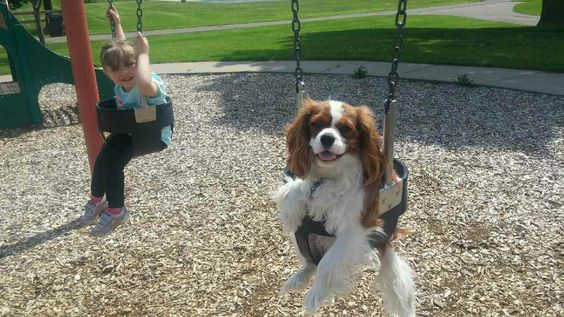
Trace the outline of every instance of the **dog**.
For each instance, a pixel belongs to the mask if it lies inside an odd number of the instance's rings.
[[[286,182],[272,195],[280,210],[279,216],[284,230],[293,238],[306,215],[316,221],[325,221],[325,231],[337,237],[332,239],[324,237],[309,241],[325,252],[317,265],[306,259],[298,250],[298,254],[303,266],[301,270],[291,276],[282,288],[282,294],[305,288],[316,275],[305,299],[305,308],[310,313],[315,313],[323,302],[333,297],[347,295],[354,283],[354,272],[378,257],[380,266],[376,282],[383,292],[384,305],[390,314],[400,316],[415,316],[415,286],[409,265],[398,256],[387,240],[374,251],[369,244],[369,237],[383,235],[382,224],[378,211],[379,191],[382,185],[385,161],[380,149],[380,140],[373,113],[365,106],[354,106],[334,100],[320,101],[307,99],[296,116],[286,129],[287,167],[296,177],[286,177]]]

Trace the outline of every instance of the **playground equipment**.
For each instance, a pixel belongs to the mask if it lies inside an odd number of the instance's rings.
[[[155,106],[148,106],[146,96],[141,96],[141,104],[137,107],[130,109],[117,109],[116,101],[113,97],[98,103],[96,108],[97,114],[98,127],[102,134],[105,132],[114,133],[123,133],[131,135],[133,152],[134,157],[161,151],[163,148],[161,144],[161,129],[168,126],[174,127],[174,120],[172,102],[171,98],[167,97],[166,103]],[[137,0],[137,31],[142,33],[142,0]],[[116,37],[114,21],[110,18],[110,26],[113,39]],[[108,0],[109,8],[113,6],[112,0]]]
[[[41,89],[45,84],[60,83],[74,84],[71,68],[71,63],[69,58],[62,56],[48,49],[33,37],[23,26],[4,3],[0,3],[0,45],[6,49],[13,81],[12,83],[0,83],[0,86],[9,87],[9,89],[0,89],[0,128],[12,128],[41,123],[42,119],[38,98]],[[99,92],[99,97],[102,99],[111,97],[113,93],[113,83],[103,74],[102,70],[96,69],[96,80]]]
[[[174,121],[172,105],[172,100],[167,96],[167,102],[163,105],[143,107],[125,110],[118,110],[116,103],[115,98],[110,98],[99,103],[96,107],[98,126],[101,132],[130,134],[134,156],[139,156],[156,152],[162,150],[161,129],[164,127],[173,125]]]
[[[385,102],[384,133],[384,148],[383,153],[387,161],[385,166],[384,177],[384,183],[379,193],[379,211],[380,217],[384,222],[384,237],[379,233],[369,238],[369,242],[372,248],[382,247],[391,239],[396,230],[398,219],[407,210],[407,191],[408,169],[401,161],[394,159],[393,144],[395,133],[396,103],[396,87],[399,80],[398,68],[399,58],[403,36],[402,32],[407,18],[407,0],[398,0],[398,8],[395,20],[397,32],[393,40],[393,57],[391,70],[388,76],[389,93]],[[327,237],[335,237],[326,231],[324,221],[316,221],[307,215],[303,220],[301,225],[295,233],[296,242],[301,253],[310,263],[318,264],[323,255],[323,250],[317,250],[315,245],[310,244],[310,235],[314,234]],[[299,19],[299,0],[291,0],[291,6],[293,14],[292,27],[294,38],[294,53],[296,61],[295,76],[296,99],[298,108],[302,106],[304,100],[307,96],[303,76],[304,72],[300,65],[302,54],[299,34],[301,27],[301,23]],[[287,168],[284,173],[288,176],[295,177]],[[399,179],[393,179],[394,170]]]

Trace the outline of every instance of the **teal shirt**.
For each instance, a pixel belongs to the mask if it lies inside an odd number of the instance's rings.
[[[141,97],[138,86],[134,86],[130,91],[124,91],[122,87],[117,84],[114,88],[115,97],[117,106],[119,110],[129,109],[141,106]],[[147,104],[150,106],[155,106],[167,103],[166,102],[166,89],[163,80],[153,72],[151,74],[152,80],[158,87],[157,95],[153,97],[147,97]],[[172,133],[171,126],[162,127],[161,134],[161,139],[165,144],[170,145],[172,138]]]

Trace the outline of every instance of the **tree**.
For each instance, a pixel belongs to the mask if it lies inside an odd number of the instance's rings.
[[[44,45],[45,45],[45,38],[42,25],[41,24],[40,12],[42,1],[43,0],[31,0],[33,7],[33,12],[35,23],[37,29],[40,42]]]
[[[8,0],[8,3],[10,7],[10,9],[17,9],[21,7],[25,4],[31,1],[29,0]]]
[[[564,0],[542,0],[542,10],[540,19],[537,26],[542,28],[549,27],[564,27]]]
[[[7,2],[12,10],[13,10],[17,9],[21,7],[25,4],[30,2],[34,3],[36,1],[30,0],[7,0]],[[45,0],[44,3],[44,9],[47,10],[52,10],[52,0]],[[2,2],[6,2],[6,0],[1,0]]]
[[[21,7],[25,4],[30,2],[32,3],[34,20],[35,20],[35,25],[38,32],[39,39],[42,44],[45,44],[45,39],[41,22],[40,16],[40,12],[42,0],[7,0],[11,10],[17,9]]]

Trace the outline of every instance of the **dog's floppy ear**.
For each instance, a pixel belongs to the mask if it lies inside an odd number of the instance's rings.
[[[359,152],[363,167],[365,179],[365,185],[369,185],[377,183],[381,180],[382,174],[384,170],[384,157],[380,150],[379,137],[373,113],[368,107],[364,106],[356,107],[358,121],[357,121],[360,141]]]
[[[310,134],[308,126],[311,114],[315,106],[315,102],[308,97],[304,102],[299,112],[292,122],[286,127],[286,142],[288,154],[287,163],[287,168],[300,178],[306,177],[310,170],[312,155],[309,145]]]
[[[380,145],[378,132],[374,116],[367,106],[356,107],[357,113],[357,130],[359,134],[359,153],[362,163],[365,180],[365,187],[366,193],[364,203],[364,209],[362,217],[362,223],[364,227],[369,228],[382,225],[379,215],[378,204],[379,206],[379,188],[384,170],[384,157],[380,150]]]

